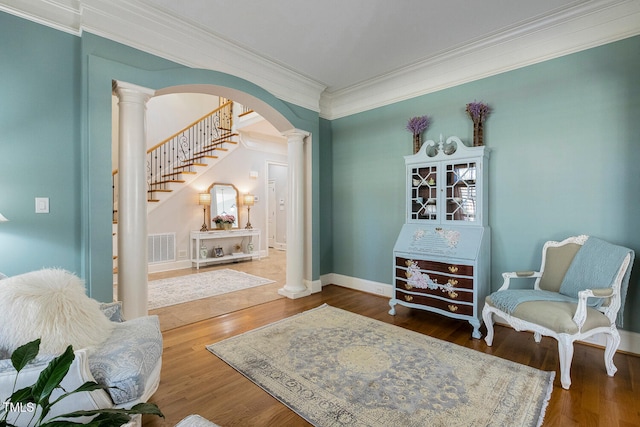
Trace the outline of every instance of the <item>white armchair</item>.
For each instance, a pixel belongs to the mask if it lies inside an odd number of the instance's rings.
[[[494,337],[493,318],[496,314],[518,331],[532,331],[536,342],[540,342],[542,335],[555,338],[558,342],[559,358],[562,388],[569,389],[571,383],[570,372],[573,355],[573,341],[582,340],[597,334],[605,334],[607,338],[604,359],[608,375],[613,376],[617,370],[612,360],[620,342],[617,326],[622,326],[622,315],[629,277],[634,258],[634,252],[627,248],[611,244],[595,238],[583,235],[566,239],[560,242],[551,241],[544,244],[540,271],[528,271],[503,273],[504,282],[500,289],[487,297],[483,311],[483,320],[487,328],[486,342],[491,347]],[[511,280],[524,278],[535,279],[533,289],[510,289]]]
[[[157,316],[148,316],[125,321],[121,319],[121,308],[118,303],[100,304],[85,297],[101,309],[97,310],[102,315],[107,316],[110,326],[108,336],[97,345],[74,349],[75,358],[68,373],[61,384],[66,391],[71,391],[88,381],[94,381],[108,388],[107,389],[78,393],[64,399],[54,405],[47,419],[63,414],[79,410],[89,410],[115,407],[128,409],[138,403],[147,401],[157,389],[159,384],[162,356],[162,337]],[[41,354],[19,373],[15,386],[16,372],[8,358],[14,348],[3,348],[0,344],[0,402],[5,402],[10,398],[12,391],[34,384],[40,373],[49,363],[51,359],[61,353],[48,353],[41,348]],[[28,425],[32,414],[20,414],[20,410],[14,410],[9,416],[8,421],[19,426]],[[13,332],[11,324],[1,322],[0,335]],[[13,279],[0,280],[0,293],[8,289],[4,284]],[[53,393],[52,401],[64,392],[59,390]],[[141,416],[135,416],[133,422],[139,424]],[[32,339],[24,339],[23,345]]]

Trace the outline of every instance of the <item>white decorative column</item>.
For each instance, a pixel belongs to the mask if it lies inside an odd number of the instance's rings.
[[[310,135],[303,130],[294,129],[283,134],[288,140],[288,187],[287,226],[286,230],[287,236],[286,263],[286,283],[284,287],[278,290],[278,293],[292,299],[303,297],[311,294],[311,290],[306,287],[303,281],[304,253],[304,138]]]
[[[118,184],[119,188],[117,237],[118,243],[118,299],[123,305],[123,315],[127,320],[148,315],[147,281],[148,268],[147,249],[147,197],[146,164],[146,103],[154,94],[153,90],[122,82],[114,82],[113,89],[119,100],[119,127]]]

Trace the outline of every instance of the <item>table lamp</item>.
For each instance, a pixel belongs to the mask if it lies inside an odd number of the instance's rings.
[[[254,195],[250,194],[245,194],[243,198],[243,204],[248,207],[247,208],[248,212],[247,223],[245,227],[245,229],[252,229],[252,226],[250,222],[250,207],[254,205],[255,199]]]
[[[200,193],[199,195],[198,204],[203,206],[203,224],[200,231],[204,232],[208,231],[208,228],[206,218],[206,210],[207,206],[210,206],[211,200],[211,194],[209,193]]]

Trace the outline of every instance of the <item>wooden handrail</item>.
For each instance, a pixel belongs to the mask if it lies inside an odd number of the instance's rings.
[[[182,133],[198,123],[203,120],[213,115],[234,101],[228,101],[211,112],[194,121],[190,124],[184,128],[147,150],[147,154],[151,153],[154,150],[158,148],[172,139],[178,136]]]
[[[217,108],[194,121],[184,128],[162,141],[152,147],[148,149],[146,153],[149,154],[153,151],[169,141],[174,138],[178,136],[201,121],[215,114],[224,108],[233,103],[233,101],[229,100],[221,105]],[[112,176],[114,176],[119,172],[118,168],[112,171]]]

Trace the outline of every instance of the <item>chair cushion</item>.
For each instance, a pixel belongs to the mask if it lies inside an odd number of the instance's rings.
[[[567,302],[545,301],[530,301],[519,304],[510,316],[539,325],[558,333],[574,334],[578,332],[578,328],[573,319],[578,304]],[[608,318],[604,314],[593,308],[587,307],[587,317],[581,332],[585,332],[598,327],[610,327],[611,325]],[[485,300],[490,306],[495,307],[489,295]]]
[[[110,387],[108,391],[116,405],[133,401],[141,397],[144,392],[147,381],[157,364],[161,360],[162,350],[162,337],[157,316],[146,316],[119,323],[114,323],[115,327],[111,335],[100,347],[93,350],[89,355],[89,367],[92,374],[98,383]]]
[[[78,349],[99,345],[111,334],[113,323],[108,320],[99,308],[99,303],[86,295],[84,283],[80,278],[71,273],[61,269],[43,269],[3,279],[0,283],[0,347],[11,353],[18,347],[37,338],[42,338],[40,349],[41,353],[61,354],[69,344]]]
[[[629,249],[603,241],[594,237],[590,237],[576,254],[562,281],[559,292],[565,295],[572,297],[577,298],[580,291],[592,288],[603,288],[612,286],[619,271],[624,259],[630,251]]]
[[[575,243],[569,243],[558,247],[548,247],[546,251],[544,268],[539,285],[540,289],[555,292],[559,292],[561,284],[566,273],[577,252],[582,246]]]

